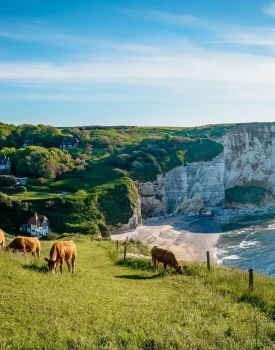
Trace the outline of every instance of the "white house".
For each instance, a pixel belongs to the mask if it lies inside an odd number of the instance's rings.
[[[17,185],[25,185],[29,182],[29,178],[25,177],[17,177]]]
[[[46,216],[35,213],[32,217],[30,217],[27,223],[27,232],[31,234],[31,236],[35,236],[40,237],[38,236],[43,236],[49,233],[49,221],[47,217]]]
[[[10,162],[9,158],[8,158],[5,156],[0,158],[0,171],[8,173],[10,173],[11,162]]]

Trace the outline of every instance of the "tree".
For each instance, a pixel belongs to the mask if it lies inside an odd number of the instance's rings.
[[[91,156],[92,152],[92,145],[88,143],[85,145],[85,153],[89,156]]]

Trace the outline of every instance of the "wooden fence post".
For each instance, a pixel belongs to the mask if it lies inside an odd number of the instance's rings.
[[[118,253],[118,249],[119,243],[117,239],[116,246],[116,250]]]
[[[254,286],[253,275],[253,269],[249,269],[249,290],[252,291],[253,291]]]
[[[126,254],[127,252],[126,251],[127,247],[126,249],[127,245],[125,241],[124,246],[124,261],[126,261]]]
[[[210,272],[210,255],[209,251],[206,252],[207,256],[207,268]]]

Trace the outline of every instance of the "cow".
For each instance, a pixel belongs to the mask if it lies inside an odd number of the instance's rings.
[[[5,237],[4,232],[1,228],[0,231],[0,247],[4,248],[5,242]]]
[[[54,243],[50,251],[50,259],[46,258],[45,257],[45,261],[48,263],[49,273],[50,271],[53,275],[54,274],[56,270],[59,263],[60,263],[60,271],[62,275],[63,270],[63,266],[64,260],[66,261],[68,268],[70,274],[70,264],[69,259],[71,259],[72,265],[72,272],[73,274],[75,269],[76,251],[76,247],[74,242],[72,241],[61,241],[59,242]]]
[[[154,246],[151,251],[152,258],[152,262],[154,266],[156,271],[158,270],[158,265],[161,261],[164,265],[164,270],[166,271],[167,264],[168,265],[172,267],[177,271],[175,272],[182,274],[182,267],[178,262],[175,257],[174,253],[171,250],[165,249],[160,248],[156,246]]]
[[[24,255],[28,252],[32,253],[33,256],[37,255],[37,257],[40,257],[40,253],[41,249],[40,242],[37,237],[30,237],[16,236],[18,237],[14,238],[12,242],[6,247],[6,251],[16,251],[23,252]]]

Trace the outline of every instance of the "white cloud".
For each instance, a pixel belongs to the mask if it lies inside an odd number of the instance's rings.
[[[271,17],[275,17],[275,3],[272,3],[267,6],[265,7],[264,8],[263,10],[265,14],[271,16]]]

